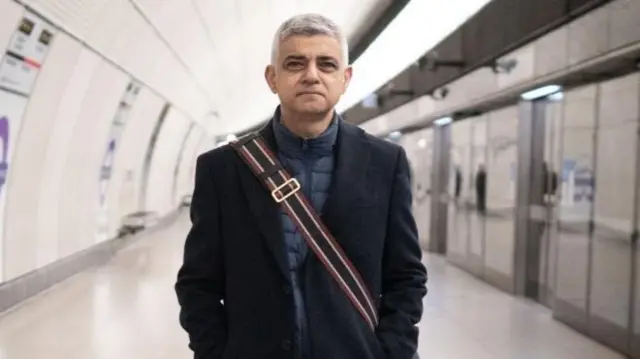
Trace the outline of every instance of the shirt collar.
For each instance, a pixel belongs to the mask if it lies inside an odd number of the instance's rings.
[[[302,154],[309,151],[316,154],[326,154],[332,152],[337,138],[340,116],[335,113],[329,126],[322,134],[317,137],[309,139],[304,139],[290,131],[281,121],[281,116],[280,107],[278,106],[273,117],[272,124],[275,138],[279,150],[291,154]]]

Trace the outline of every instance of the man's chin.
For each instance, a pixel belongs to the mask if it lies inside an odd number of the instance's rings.
[[[296,112],[301,113],[299,114],[316,115],[320,115],[325,114],[331,111],[331,107],[330,109],[326,104],[304,104],[295,107]]]

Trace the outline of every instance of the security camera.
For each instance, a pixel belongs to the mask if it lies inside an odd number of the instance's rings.
[[[428,71],[435,71],[437,67],[436,63],[438,58],[439,58],[438,53],[434,51],[431,52],[427,54],[426,54],[418,60],[418,65],[420,69]]]
[[[506,59],[502,60],[498,60],[494,62],[491,66],[494,73],[498,74],[500,73],[507,74],[509,73],[517,66],[518,62],[516,59]]]
[[[433,90],[429,95],[435,100],[441,100],[445,99],[448,95],[450,91],[447,87],[443,87]]]
[[[416,92],[412,89],[398,89],[393,82],[389,82],[384,86],[378,92],[381,97],[389,98],[397,96],[414,96]]]
[[[437,51],[431,51],[422,57],[418,60],[418,64],[419,68],[424,70],[431,71],[436,71],[440,67],[445,67],[462,68],[466,66],[466,64],[463,60],[453,59],[446,59],[441,57]]]

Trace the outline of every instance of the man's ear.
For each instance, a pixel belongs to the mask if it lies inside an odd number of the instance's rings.
[[[352,66],[348,66],[344,71],[344,91],[345,93],[351,81],[352,76],[353,74],[353,70]]]
[[[273,66],[274,65],[268,65],[265,69],[264,75],[267,83],[272,92],[272,93],[276,94],[277,92],[275,77],[275,70]]]

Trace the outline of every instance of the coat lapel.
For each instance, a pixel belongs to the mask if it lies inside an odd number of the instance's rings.
[[[284,240],[279,206],[273,199],[267,189],[263,186],[258,178],[253,173],[246,163],[240,159],[238,162],[240,173],[241,184],[251,211],[261,233],[265,239],[267,246],[275,258],[276,264],[286,279],[289,280],[289,269]],[[269,122],[260,132],[266,143],[277,153],[277,148],[271,125]]]
[[[344,219],[348,218],[349,208],[353,201],[366,194],[366,171],[368,167],[370,152],[370,143],[364,135],[364,131],[359,128],[340,121],[337,143],[337,152],[336,165],[334,170],[331,189],[322,211],[322,218],[331,232],[335,235],[344,225],[348,225]]]
[[[366,172],[369,163],[370,145],[362,130],[341,121],[337,139],[336,164],[333,174],[332,183],[329,195],[322,210],[322,218],[330,231],[335,235],[343,226],[347,225],[350,204],[359,198],[366,196]],[[289,269],[280,214],[280,208],[243,160],[238,160],[240,179],[251,212],[268,247],[275,259],[276,264],[285,278],[289,281]],[[277,153],[277,146],[270,122],[260,132],[266,143]]]

